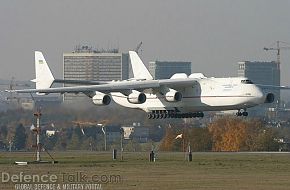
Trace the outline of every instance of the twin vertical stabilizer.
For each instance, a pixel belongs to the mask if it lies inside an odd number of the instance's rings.
[[[145,66],[140,58],[137,53],[133,51],[129,51],[129,52],[131,63],[132,68],[134,77],[136,79],[148,80],[152,80],[153,78],[152,76]]]
[[[36,83],[36,89],[43,89],[50,88],[54,80],[53,74],[52,74],[50,69],[41,51],[35,51],[35,66],[36,78],[33,80],[31,81]]]

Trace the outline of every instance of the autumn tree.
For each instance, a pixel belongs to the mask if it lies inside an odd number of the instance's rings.
[[[222,117],[224,118],[220,118],[208,126],[209,130],[212,135],[213,143],[213,150],[216,151],[236,151],[247,150],[247,144],[246,144],[248,136],[248,122],[239,118],[229,117]]]
[[[160,146],[160,150],[167,151],[171,151],[173,146],[176,135],[176,134],[175,130],[171,127],[167,127],[169,128],[166,128],[165,135],[161,142]]]
[[[187,146],[190,145],[192,151],[207,151],[211,150],[212,144],[212,138],[208,128],[193,127],[189,125],[187,126],[183,126],[180,128],[167,128],[163,139],[161,142],[160,149],[166,151],[185,151],[187,150]],[[176,138],[176,136],[182,134],[182,138]]]
[[[259,151],[277,151],[279,148],[279,144],[276,138],[277,136],[276,131],[272,128],[266,128],[260,133],[259,134],[256,139],[256,150]]]
[[[266,128],[264,124],[260,121],[255,119],[249,120],[231,117],[224,117],[218,119],[209,125],[209,130],[212,136],[213,144],[213,150],[216,151],[273,151],[278,150],[279,145],[275,139],[277,138],[277,134],[274,129],[270,128]]]
[[[191,146],[191,150],[194,151],[210,151],[212,148],[212,138],[210,133],[207,127],[203,128],[199,127],[193,127],[188,130],[189,134],[188,139],[189,137],[189,142]]]

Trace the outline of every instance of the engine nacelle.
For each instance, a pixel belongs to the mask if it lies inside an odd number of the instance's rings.
[[[272,93],[268,93],[265,98],[265,103],[270,103],[274,102],[275,98],[274,94]]]
[[[92,98],[93,103],[97,105],[109,105],[111,101],[111,97],[108,95],[100,92],[96,92],[96,93]]]
[[[146,95],[144,93],[136,91],[133,92],[127,96],[128,103],[129,102],[135,104],[141,104],[145,102],[146,100]]]
[[[165,94],[165,100],[169,102],[176,102],[181,101],[182,97],[182,93],[179,92],[175,90],[171,89],[170,91]]]

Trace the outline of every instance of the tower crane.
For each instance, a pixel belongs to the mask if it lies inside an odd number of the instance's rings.
[[[142,45],[142,40],[137,46],[135,50],[135,51],[138,55],[140,53],[138,52]],[[141,51],[142,51],[142,50],[141,49]]]
[[[274,44],[273,44],[269,47],[264,47],[263,49],[266,51],[277,51],[277,69],[281,70],[280,69],[280,66],[281,62],[280,58],[281,54],[280,53],[282,49],[285,50],[283,49],[288,50],[290,50],[290,44],[286,42],[278,41],[276,41],[276,47],[273,47]],[[277,102],[277,106],[278,108],[279,104],[280,99],[278,99]],[[280,74],[279,76],[279,85],[280,83]],[[281,44],[284,44],[282,47]]]
[[[277,51],[277,66],[279,70],[280,68],[280,51],[283,49],[289,49],[290,51],[290,44],[285,42],[279,41],[277,41],[276,44],[278,46],[274,47],[264,47],[263,49],[266,51]],[[281,46],[281,44],[285,44],[287,46]]]

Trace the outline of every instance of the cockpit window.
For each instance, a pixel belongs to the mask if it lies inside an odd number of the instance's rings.
[[[248,80],[241,80],[241,83],[246,84],[253,84],[253,82],[252,81],[247,79]]]

